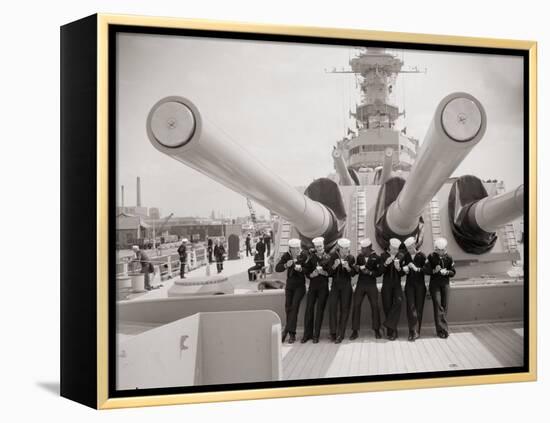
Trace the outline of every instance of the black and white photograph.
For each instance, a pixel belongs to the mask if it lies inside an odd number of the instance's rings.
[[[114,325],[115,335],[114,388],[121,392],[168,388],[222,387],[323,385],[337,382],[391,380],[516,372],[526,367],[527,241],[528,232],[525,125],[526,90],[525,57],[510,50],[413,47],[383,42],[344,42],[210,34],[159,34],[126,30],[115,33],[114,94],[115,201],[109,215],[115,232],[110,249],[115,271],[109,284],[116,285]]]

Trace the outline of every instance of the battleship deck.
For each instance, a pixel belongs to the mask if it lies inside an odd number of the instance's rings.
[[[514,367],[523,365],[523,326],[521,322],[500,322],[480,324],[451,325],[450,329],[451,335],[447,340],[434,337],[434,327],[423,327],[422,337],[413,342],[407,341],[405,331],[401,332],[401,337],[394,341],[383,339],[375,340],[370,330],[365,330],[358,339],[350,342],[347,338],[340,344],[335,344],[329,341],[325,332],[317,344],[297,342],[293,344],[283,343],[282,350],[283,380],[311,379],[352,376],[463,370],[489,368]],[[123,323],[119,329],[119,339],[128,339],[157,326],[152,323]]]

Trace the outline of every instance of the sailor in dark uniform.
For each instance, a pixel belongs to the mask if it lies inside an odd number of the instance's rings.
[[[450,289],[449,278],[454,277],[456,273],[453,260],[451,256],[447,254],[447,240],[444,238],[438,238],[434,243],[434,252],[429,255],[424,266],[424,272],[430,276],[429,291],[432,298],[434,313],[434,319],[437,335],[441,338],[447,338],[449,334],[447,315]]]
[[[324,237],[317,237],[312,240],[314,247],[310,254],[305,266],[306,272],[306,276],[310,279],[309,286],[307,293],[307,299],[304,320],[304,334],[301,342],[304,343],[313,338],[313,343],[318,343],[319,339],[322,322],[326,304],[329,293],[328,278],[330,262],[330,256],[325,252],[324,241]]]
[[[248,254],[252,255],[251,242],[251,233],[248,233],[245,240],[246,254],[247,257],[250,255]]]
[[[305,264],[307,260],[307,253],[301,250],[301,243],[299,239],[290,239],[288,244],[289,246],[289,252],[284,253],[275,268],[276,272],[282,272],[287,269],[287,277],[285,289],[285,301],[286,323],[282,335],[282,341],[283,343],[289,334],[289,343],[294,343],[296,334],[297,318],[300,304],[302,299],[305,294]]]
[[[179,256],[180,264],[180,278],[185,278],[185,268],[187,261],[187,252],[186,247],[188,240],[184,237],[180,245],[177,250]]]
[[[380,274],[380,266],[381,268],[380,258],[373,249],[371,240],[368,238],[360,241],[361,251],[356,260],[355,269],[359,276],[353,296],[352,325],[352,333],[349,340],[357,339],[360,327],[361,309],[365,295],[367,296],[371,308],[372,324],[376,339],[380,339],[382,336],[380,332],[380,320],[379,293],[377,288],[376,279]]]
[[[329,269],[332,282],[329,294],[329,316],[330,338],[336,343],[341,343],[345,335],[345,331],[349,315],[353,290],[351,283],[351,279],[355,274],[355,258],[349,253],[350,247],[350,240],[342,238],[337,241],[337,247],[335,252],[330,255],[330,264]]]
[[[401,284],[401,277],[405,274],[402,270],[404,255],[400,250],[401,241],[393,237],[390,241],[389,251],[383,252],[381,256],[381,268],[383,277],[381,293],[383,306],[385,317],[384,325],[387,330],[387,336],[389,340],[394,340],[398,337],[398,333],[397,329],[400,317],[403,298],[403,292]]]
[[[405,253],[403,270],[406,275],[405,294],[407,306],[407,316],[409,331],[408,341],[413,341],[419,337],[421,328],[424,305],[426,294],[425,274],[423,269],[426,262],[426,256],[421,252],[416,250],[416,241],[414,237],[409,237],[404,242],[407,252]]]

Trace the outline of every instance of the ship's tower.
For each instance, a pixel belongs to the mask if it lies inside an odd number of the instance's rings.
[[[396,128],[396,121],[405,114],[392,100],[397,76],[402,73],[421,73],[418,69],[403,69],[404,62],[396,55],[389,52],[385,49],[369,47],[363,50],[349,62],[351,69],[339,71],[334,70],[333,73],[352,73],[357,75],[361,91],[361,101],[350,115],[356,119],[356,131],[348,130],[348,136],[337,142],[334,156],[341,156],[345,164],[356,183],[363,185],[380,184],[382,177],[382,170],[385,165],[387,171],[408,172],[414,162],[418,145],[418,139],[407,136],[406,128]],[[342,163],[336,164],[338,174],[342,175]],[[341,183],[346,184],[345,178],[340,177]],[[387,169],[388,164],[392,165],[391,169]]]

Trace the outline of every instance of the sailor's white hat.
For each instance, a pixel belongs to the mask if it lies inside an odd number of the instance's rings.
[[[301,243],[299,239],[293,238],[291,239],[290,239],[288,243],[289,247],[296,248],[296,247],[300,247]]]
[[[339,238],[337,242],[338,246],[342,248],[349,248],[351,244],[350,240],[345,238]]]
[[[318,245],[324,245],[324,238],[322,237],[317,237],[312,240],[313,245],[317,246]]]
[[[372,245],[370,238],[366,238],[360,241],[360,246],[363,248],[368,247]]]
[[[394,247],[395,248],[399,248],[401,245],[401,241],[399,239],[395,238],[391,238],[390,241],[390,246]]]
[[[441,237],[439,238],[437,238],[434,243],[435,248],[440,249],[445,249],[447,246],[447,241],[445,238]]]
[[[187,243],[188,241],[188,239],[187,238],[183,238],[182,241],[182,243]]]
[[[132,248],[134,250],[139,250],[139,246],[137,245],[133,245]]]
[[[405,247],[409,247],[416,244],[414,237],[408,237],[404,242]]]

